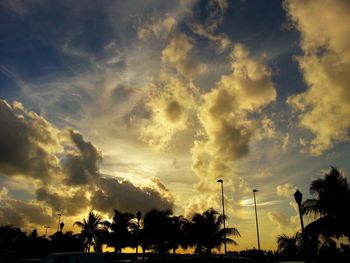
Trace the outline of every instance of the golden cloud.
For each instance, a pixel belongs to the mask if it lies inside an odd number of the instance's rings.
[[[217,194],[202,194],[198,195],[193,196],[195,197],[190,198],[186,207],[185,208],[184,216],[188,218],[192,218],[190,217],[195,213],[202,212],[206,210],[211,207],[218,207],[219,203]]]
[[[159,38],[163,37],[167,35],[173,30],[176,25],[177,21],[174,17],[170,15],[166,15],[164,18],[160,18],[152,17],[149,22],[139,25],[137,29],[137,35],[140,40],[145,41],[153,37]]]
[[[159,84],[152,87],[149,95],[146,101],[146,106],[150,113],[151,117],[147,125],[142,129],[140,138],[154,149],[159,151],[167,147],[175,134],[186,129],[194,109],[196,92],[196,89],[193,84],[185,82],[176,77],[174,77],[164,74]]]
[[[278,196],[287,197],[291,198],[295,191],[296,191],[296,187],[290,184],[286,183],[287,184],[279,185],[276,188],[276,192]]]
[[[189,53],[192,49],[194,40],[189,37],[183,33],[176,33],[162,52],[161,60],[164,64],[176,69],[180,73],[184,76],[189,77],[193,77],[204,73],[208,70],[205,64],[198,63],[197,61],[189,57]]]
[[[206,93],[200,93],[192,83],[177,76],[170,76],[170,72],[161,72],[160,83],[153,84],[150,95],[146,101],[146,105],[150,115],[145,127],[142,129],[140,138],[154,149],[159,151],[168,147],[175,135],[190,128],[196,132],[191,152],[192,158],[192,170],[199,180],[195,189],[202,193],[218,189],[217,178],[228,178],[232,176],[232,162],[247,155],[249,150],[249,144],[253,138],[260,139],[277,137],[273,121],[262,113],[263,108],[276,99],[276,91],[271,79],[271,70],[261,59],[252,57],[246,47],[241,44],[236,44],[233,49],[230,57],[232,69],[232,73],[222,76],[214,88]],[[163,51],[163,63],[169,63],[179,70],[182,64],[187,58],[188,53],[192,47],[191,41],[186,35],[182,34],[171,40],[169,45]],[[201,206],[200,202],[206,200],[197,198],[191,201],[186,211],[191,211]],[[244,193],[249,188],[236,178],[239,186],[236,190]],[[255,118],[250,114],[254,112]]]
[[[290,225],[290,221],[288,217],[282,213],[280,212],[268,212],[267,214],[270,221],[274,223],[278,226],[280,232],[281,231],[286,230]]]
[[[305,92],[291,96],[287,99],[287,103],[299,112],[299,116],[300,126],[308,130],[313,133],[314,137],[311,141],[307,142],[310,153],[314,155],[320,155],[325,151],[332,148],[334,144],[343,141],[348,140],[348,130],[350,126],[350,91],[349,87],[350,79],[350,28],[348,25],[350,22],[350,2],[346,0],[302,1],[288,0],[284,2],[285,8],[295,28],[301,32],[301,40],[300,45],[304,53],[303,56],[296,57],[308,88]]]
[[[203,95],[203,101],[198,110],[198,117],[202,127],[202,131],[195,143],[192,152],[193,163],[192,168],[194,172],[200,180],[196,188],[203,190],[212,188],[211,185],[215,183],[215,179],[228,177],[232,172],[231,166],[232,162],[244,156],[248,153],[249,143],[252,139],[258,123],[253,119],[248,117],[249,112],[257,112],[276,99],[276,92],[273,84],[271,80],[271,72],[269,68],[260,61],[251,57],[247,48],[244,45],[236,44],[231,55],[232,65],[232,74],[222,76],[216,87],[209,92]]]

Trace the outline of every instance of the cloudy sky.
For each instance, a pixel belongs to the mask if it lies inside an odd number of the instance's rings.
[[[350,2],[346,0],[284,0],[205,0],[86,1],[2,0],[0,7],[0,224],[16,224],[28,230],[35,227],[43,235],[47,224],[53,234],[57,226],[57,212],[61,213],[67,229],[72,229],[72,223],[83,218],[91,208],[107,217],[111,215],[114,208],[134,213],[140,209],[145,214],[150,208],[173,209],[174,213],[188,216],[212,207],[220,211],[220,185],[216,181],[220,178],[224,180],[225,204],[229,219],[226,225],[237,227],[241,233],[238,250],[257,246],[252,190],[256,187],[262,249],[275,248],[276,235],[283,233],[292,233],[300,228],[293,193],[297,187],[309,198],[308,185],[332,165],[341,169],[347,177],[350,170],[349,156],[350,98]]]

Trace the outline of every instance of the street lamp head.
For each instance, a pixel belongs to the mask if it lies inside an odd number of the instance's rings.
[[[220,179],[218,180],[217,181],[217,182],[222,183],[224,182],[222,181],[224,180]]]
[[[294,192],[294,196],[296,203],[300,205],[302,201],[302,193],[297,189],[295,193]]]
[[[61,216],[61,213],[57,213],[57,216]]]
[[[253,189],[254,194],[255,192],[259,192],[258,191],[257,189]]]

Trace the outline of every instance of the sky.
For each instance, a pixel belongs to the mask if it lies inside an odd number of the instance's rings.
[[[4,0],[0,4],[0,224],[14,224],[28,231],[36,227],[42,235],[47,225],[49,234],[57,230],[57,213],[61,213],[66,230],[80,231],[72,223],[83,218],[90,209],[110,218],[114,209],[134,213],[140,210],[143,214],[153,208],[168,209],[187,217],[212,207],[221,212],[221,187],[217,180],[223,179],[227,226],[237,228],[242,236],[235,239],[239,245],[228,250],[238,250],[257,247],[253,196],[252,189],[258,189],[256,196],[262,249],[276,249],[276,236],[282,233],[292,234],[301,229],[293,194],[297,188],[304,194],[303,199],[310,198],[309,184],[334,165],[348,177],[350,170],[349,156],[350,98],[350,2],[346,0],[264,0],[172,0],[84,1]]]

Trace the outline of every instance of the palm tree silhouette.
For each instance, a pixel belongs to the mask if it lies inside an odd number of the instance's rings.
[[[231,244],[238,245],[233,239],[228,238],[229,235],[240,236],[239,231],[235,228],[222,228],[224,219],[224,216],[220,214],[212,208],[210,208],[201,214],[197,213],[192,217],[192,223],[190,229],[191,234],[192,238],[192,242],[195,247],[195,253],[202,253],[211,254],[213,248],[215,248],[219,250],[222,244],[226,241],[227,244]]]
[[[184,248],[187,248],[189,244],[187,241],[186,234],[185,232],[189,224],[188,220],[182,216],[172,216],[169,221],[170,224],[169,227],[168,237],[169,241],[169,248],[173,250],[173,254],[176,254],[176,249],[180,246]]]
[[[76,225],[81,228],[81,232],[80,235],[84,238],[84,242],[85,246],[87,252],[90,252],[91,245],[95,245],[95,250],[99,251],[100,249],[101,251],[101,243],[98,239],[102,236],[101,233],[104,229],[101,226],[106,222],[102,221],[102,216],[97,213],[90,211],[87,219],[83,219],[83,222],[77,221],[72,225]]]
[[[121,253],[123,247],[124,248],[132,245],[132,231],[134,231],[137,227],[137,225],[133,219],[134,219],[134,215],[130,213],[125,212],[125,213],[118,210],[114,210],[114,214],[112,223],[109,223],[109,227],[111,231],[109,245],[113,246],[115,248],[115,252],[117,253]]]
[[[297,233],[293,236],[289,236],[285,234],[279,235],[277,238],[277,243],[278,247],[277,250],[281,256],[282,256],[288,259],[295,259],[300,253],[301,247],[300,249],[301,235],[300,233]]]
[[[311,223],[305,228],[306,232],[317,234],[320,234],[327,238],[333,236],[339,237],[344,234],[350,241],[350,190],[346,179],[335,167],[331,167],[331,170],[325,173],[323,178],[317,179],[312,182],[310,188],[310,193],[317,196],[315,198],[306,200],[302,205],[302,210],[303,214],[312,214],[320,217]]]
[[[144,218],[143,241],[143,246],[152,249],[159,254],[162,255],[168,252],[169,248],[170,217],[172,213],[171,210],[162,211],[155,209],[153,209],[146,214]]]

